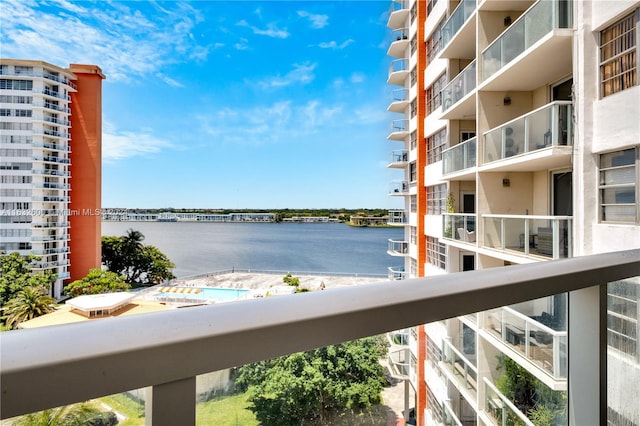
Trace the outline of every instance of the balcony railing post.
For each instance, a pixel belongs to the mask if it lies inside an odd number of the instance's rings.
[[[190,377],[185,379],[153,386],[151,392],[147,392],[147,397],[145,402],[146,420],[146,425],[160,426],[189,425],[195,425],[196,421],[196,377]]]

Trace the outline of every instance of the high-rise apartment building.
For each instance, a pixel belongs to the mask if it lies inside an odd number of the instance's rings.
[[[0,59],[0,251],[39,255],[41,259],[34,267],[40,270],[53,270],[58,278],[50,292],[54,297],[61,298],[63,281],[83,278],[90,268],[100,268],[101,126],[101,87],[104,76],[99,67],[92,65],[72,65],[66,69],[42,61]]]
[[[405,207],[390,212],[390,223],[404,227],[404,240],[389,242],[389,253],[402,261],[390,269],[390,278],[401,279],[500,267],[508,274],[508,266],[640,247],[640,88],[637,77],[640,66],[640,2],[628,0],[404,0],[392,2],[388,22],[392,35],[388,51],[391,61],[387,83],[392,87],[390,142],[395,145],[389,166],[403,171],[400,180],[391,184],[390,195],[402,198]],[[412,387],[412,403],[418,425],[566,424],[568,327],[568,296],[558,295],[400,331],[406,352],[395,346],[396,355],[389,358]],[[606,410],[611,425],[640,425],[640,403],[635,392],[620,392],[620,382],[640,383],[640,308],[640,279],[608,284],[607,376],[610,384],[617,383],[617,392],[609,392]]]

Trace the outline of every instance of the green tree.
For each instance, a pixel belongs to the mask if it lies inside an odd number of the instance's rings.
[[[116,274],[116,273],[99,269],[91,269],[87,275],[80,280],[77,280],[65,286],[66,293],[73,297],[89,294],[97,294],[124,291],[129,290],[131,286],[125,281],[124,277]]]
[[[17,328],[19,324],[23,322],[51,312],[57,301],[47,294],[47,290],[43,287],[26,286],[21,290],[4,305],[3,309],[3,318],[8,328]]]
[[[41,258],[37,256],[29,255],[24,256],[16,252],[5,254],[0,251],[0,307],[1,307],[23,289],[27,287],[43,287],[49,290],[56,279],[56,274],[51,270],[46,270],[38,273],[32,271],[32,264]]]
[[[253,405],[249,408],[255,413],[258,420],[265,425],[298,425],[307,421],[325,421],[331,414],[350,409],[364,408],[381,402],[381,392],[385,382],[382,368],[379,362],[379,347],[375,338],[366,338],[355,341],[295,354],[242,367],[236,383],[241,389],[249,389],[249,400]]]
[[[126,235],[120,237],[114,236],[102,237],[102,262],[108,270],[124,277],[126,282],[136,285],[152,285],[175,277],[171,271],[176,266],[159,249],[153,246],[141,244],[145,237],[139,232],[129,228]]]
[[[87,425],[104,426],[116,425],[118,421],[114,413],[104,413],[95,407],[85,403],[80,403],[41,411],[22,416],[17,418],[12,421],[12,425],[17,426],[83,426]]]

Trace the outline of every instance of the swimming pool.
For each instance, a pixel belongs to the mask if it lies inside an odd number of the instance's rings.
[[[209,301],[216,301],[220,302],[225,301],[231,301],[239,299],[251,290],[244,289],[224,288],[211,287],[161,287],[156,295],[157,298],[172,299],[185,299]]]

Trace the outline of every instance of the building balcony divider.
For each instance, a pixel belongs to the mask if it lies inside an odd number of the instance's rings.
[[[482,52],[482,73],[483,81],[487,80],[553,30],[563,28],[570,28],[572,24],[571,15],[571,1],[561,0],[541,0],[533,5]]]
[[[485,312],[485,317],[483,329],[501,341],[506,345],[528,359],[555,379],[567,379],[567,331],[555,330],[509,307],[503,307]]]
[[[402,196],[410,194],[409,193],[409,182],[407,181],[400,181],[396,182],[393,182],[390,184],[389,195],[398,195]]]
[[[550,147],[573,145],[573,140],[572,116],[573,112],[572,101],[557,101],[546,105],[506,123],[483,134],[484,147],[483,163],[485,164],[515,156],[533,152]]]
[[[3,332],[0,356],[0,418],[5,419],[32,412],[150,386],[147,403],[146,422],[155,426],[195,424],[196,376],[203,374],[396,330],[566,292],[582,297],[597,295],[604,284],[637,276],[640,266],[640,249],[511,266],[509,274],[499,268],[421,278],[393,283],[375,283],[300,294],[226,303],[54,326]],[[568,393],[569,426],[581,426],[595,420],[606,423],[607,409],[599,410],[607,393],[594,391],[607,387],[606,371],[585,377],[585,371],[597,371],[606,354],[584,334],[585,322],[600,324],[599,333],[606,334],[606,324],[595,320],[592,307],[573,309],[569,319],[569,334],[581,331],[572,341],[568,359],[582,360],[584,371],[570,370],[568,379],[593,380],[594,387],[577,386]],[[482,401],[495,421],[511,409],[518,418],[517,410],[488,380],[484,380],[486,393]],[[595,310],[607,310],[605,299],[591,296],[596,302]],[[72,379],[73,387],[59,385]],[[594,350],[586,358],[583,350]],[[529,426],[528,419],[519,419]]]
[[[442,39],[443,47],[444,49],[459,31],[476,9],[476,0],[462,0],[444,24],[442,30]]]
[[[388,270],[388,279],[391,281],[395,281],[402,280],[406,279],[406,274],[404,266],[401,266],[397,267],[389,267]]]
[[[477,74],[476,66],[477,62],[475,59],[463,70],[448,83],[441,91],[443,100],[442,111],[445,112],[470,93],[476,88]]]
[[[406,256],[408,253],[408,244],[406,241],[402,241],[389,239],[388,242],[388,249],[387,253],[393,256]]]
[[[485,403],[486,411],[485,411],[494,422],[499,425],[518,425],[535,426],[509,399],[505,397],[489,379],[487,377],[483,378],[485,388]]]
[[[442,152],[442,157],[443,175],[451,174],[475,167],[477,166],[477,160],[476,156],[477,148],[477,137],[472,138],[467,140],[447,149]]]
[[[477,215],[474,213],[470,214],[466,213],[445,213],[442,215],[443,219],[443,237],[449,239],[462,242],[476,244],[476,221]]]
[[[404,85],[405,78],[407,77],[410,71],[409,60],[405,58],[399,59],[392,60],[389,67],[387,83],[397,85]]]
[[[573,256],[572,249],[573,244],[572,227],[572,216],[505,215],[486,214],[481,216],[483,221],[483,238],[482,247],[526,256],[550,259],[568,258]]]
[[[454,381],[470,392],[474,400],[477,396],[478,388],[478,370],[462,353],[453,346],[450,340],[446,339],[443,342],[442,360],[440,364],[441,369],[449,376],[450,380]]]

